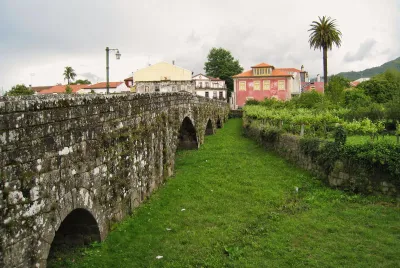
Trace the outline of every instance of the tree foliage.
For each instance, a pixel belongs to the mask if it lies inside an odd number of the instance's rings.
[[[72,67],[68,66],[66,66],[64,70],[63,76],[64,74],[64,80],[67,80],[68,81],[68,85],[69,85],[71,80],[73,81],[75,79],[76,75],[75,71]]]
[[[339,76],[332,76],[326,88],[325,87],[325,92],[326,96],[331,103],[335,104],[339,104],[344,102],[345,94],[345,89],[350,87],[350,82],[351,81],[346,78]]]
[[[240,73],[244,70],[240,65],[238,60],[234,59],[230,51],[223,48],[217,48],[213,47],[209,52],[205,65],[204,69],[207,76],[218,77],[226,82],[227,87],[229,92],[233,92],[233,81],[232,76]]]
[[[70,84],[73,85],[89,85],[92,83],[87,79],[83,79],[85,80],[81,79],[78,79],[74,82]]]
[[[5,94],[7,96],[15,96],[28,95],[32,95],[36,92],[27,87],[23,84],[18,84],[14,86],[13,85],[12,89]]]
[[[327,62],[327,51],[332,50],[333,44],[340,48],[341,44],[341,38],[342,34],[340,30],[338,29],[336,24],[336,20],[329,17],[323,16],[323,18],[319,17],[319,21],[313,21],[310,26],[311,28],[307,31],[311,32],[309,36],[309,40],[310,48],[318,49],[323,50],[323,59],[324,75],[324,79],[325,87],[328,81]]]

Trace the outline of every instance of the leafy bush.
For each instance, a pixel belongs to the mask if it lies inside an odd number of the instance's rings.
[[[378,142],[374,143],[370,143],[353,145],[347,145],[345,146],[341,157],[351,163],[355,163],[374,172],[378,172],[377,171],[385,173],[390,174],[392,179],[397,183],[400,183],[400,145],[396,145],[391,143],[383,142]]]
[[[261,137],[262,141],[271,142],[271,143],[274,142],[278,141],[283,132],[283,130],[277,127],[273,126],[265,126],[261,131]]]
[[[305,154],[313,158],[317,157],[320,152],[320,148],[322,143],[322,140],[318,138],[312,137],[305,137],[300,140],[300,150]]]
[[[339,125],[336,129],[334,135],[335,143],[340,147],[341,147],[346,143],[347,135],[346,130],[343,128],[344,127]]]
[[[18,84],[15,86],[13,86],[11,90],[6,93],[7,96],[15,96],[28,95],[32,95],[36,92],[27,87],[23,84]]]
[[[249,99],[247,100],[246,101],[246,105],[258,105],[261,103],[257,100],[253,99]]]

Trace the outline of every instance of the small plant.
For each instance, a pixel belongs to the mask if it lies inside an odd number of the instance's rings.
[[[67,84],[65,91],[66,94],[71,94],[73,92],[72,88],[68,85]]]

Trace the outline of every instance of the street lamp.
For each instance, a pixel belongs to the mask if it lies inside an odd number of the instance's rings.
[[[116,51],[116,59],[119,60],[121,56],[121,55],[118,49],[111,49],[108,47],[106,47],[106,80],[107,94],[109,94],[109,51]]]

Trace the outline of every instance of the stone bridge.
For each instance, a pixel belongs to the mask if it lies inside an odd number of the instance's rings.
[[[173,174],[176,148],[196,149],[203,143],[205,135],[214,133],[216,129],[222,127],[228,115],[229,107],[226,103],[182,92],[178,93],[164,93],[117,95],[61,95],[0,98],[0,267],[45,267],[49,254],[60,248],[87,244],[105,239],[113,223],[120,221],[152,193],[165,179]]]

